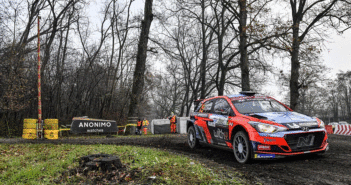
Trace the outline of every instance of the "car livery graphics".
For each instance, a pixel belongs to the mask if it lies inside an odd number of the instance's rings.
[[[188,133],[188,142],[190,147],[193,148],[200,144],[207,144],[219,147],[225,149],[233,150],[236,160],[241,163],[245,163],[251,159],[267,159],[278,158],[286,156],[318,152],[324,152],[328,150],[328,146],[327,133],[324,127],[324,123],[317,118],[304,115],[293,111],[285,105],[268,96],[258,95],[252,92],[243,92],[238,95],[223,96],[213,97],[202,101],[198,108],[191,116],[187,123]]]

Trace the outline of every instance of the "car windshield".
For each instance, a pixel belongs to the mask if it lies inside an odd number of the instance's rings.
[[[236,100],[232,101],[236,109],[242,114],[258,113],[273,112],[284,112],[289,111],[288,109],[281,104],[274,100],[260,99],[251,99],[249,100]]]

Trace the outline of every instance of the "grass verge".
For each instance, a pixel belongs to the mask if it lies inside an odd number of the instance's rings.
[[[147,183],[164,184],[240,184],[241,180],[237,178],[241,175],[226,169],[213,167],[209,168],[195,160],[189,158],[185,156],[171,153],[167,151],[156,149],[131,146],[101,145],[77,145],[61,144],[57,145],[51,144],[0,144],[0,153],[2,157],[0,159],[0,181],[3,184],[46,184],[59,183],[76,184],[90,182],[92,176],[85,176],[79,173],[72,175],[63,176],[64,172],[78,167],[79,158],[91,154],[104,153],[118,156],[127,169],[125,173],[135,173],[131,175],[125,175],[124,183],[131,184],[143,184]]]

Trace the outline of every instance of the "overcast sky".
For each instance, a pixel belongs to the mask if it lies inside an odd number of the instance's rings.
[[[346,72],[347,71],[351,71],[351,30],[349,30],[345,32],[344,31],[343,35],[339,35],[335,34],[330,37],[330,42],[325,43],[328,49],[328,50],[323,51],[322,55],[323,57],[322,58],[327,67],[331,68],[332,70],[331,72],[333,76],[340,71]]]

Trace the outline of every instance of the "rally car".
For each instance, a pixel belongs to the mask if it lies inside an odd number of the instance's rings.
[[[259,159],[278,158],[295,155],[310,153],[322,153],[328,150],[328,140],[323,121],[315,117],[308,116],[295,112],[287,106],[271,97],[258,94],[254,92],[240,92],[240,94],[235,95],[219,96],[206,99],[201,101],[187,122],[187,134],[189,147],[193,149],[197,147],[201,144],[206,144],[220,148],[232,150],[236,160],[240,163],[246,163],[252,159]]]

